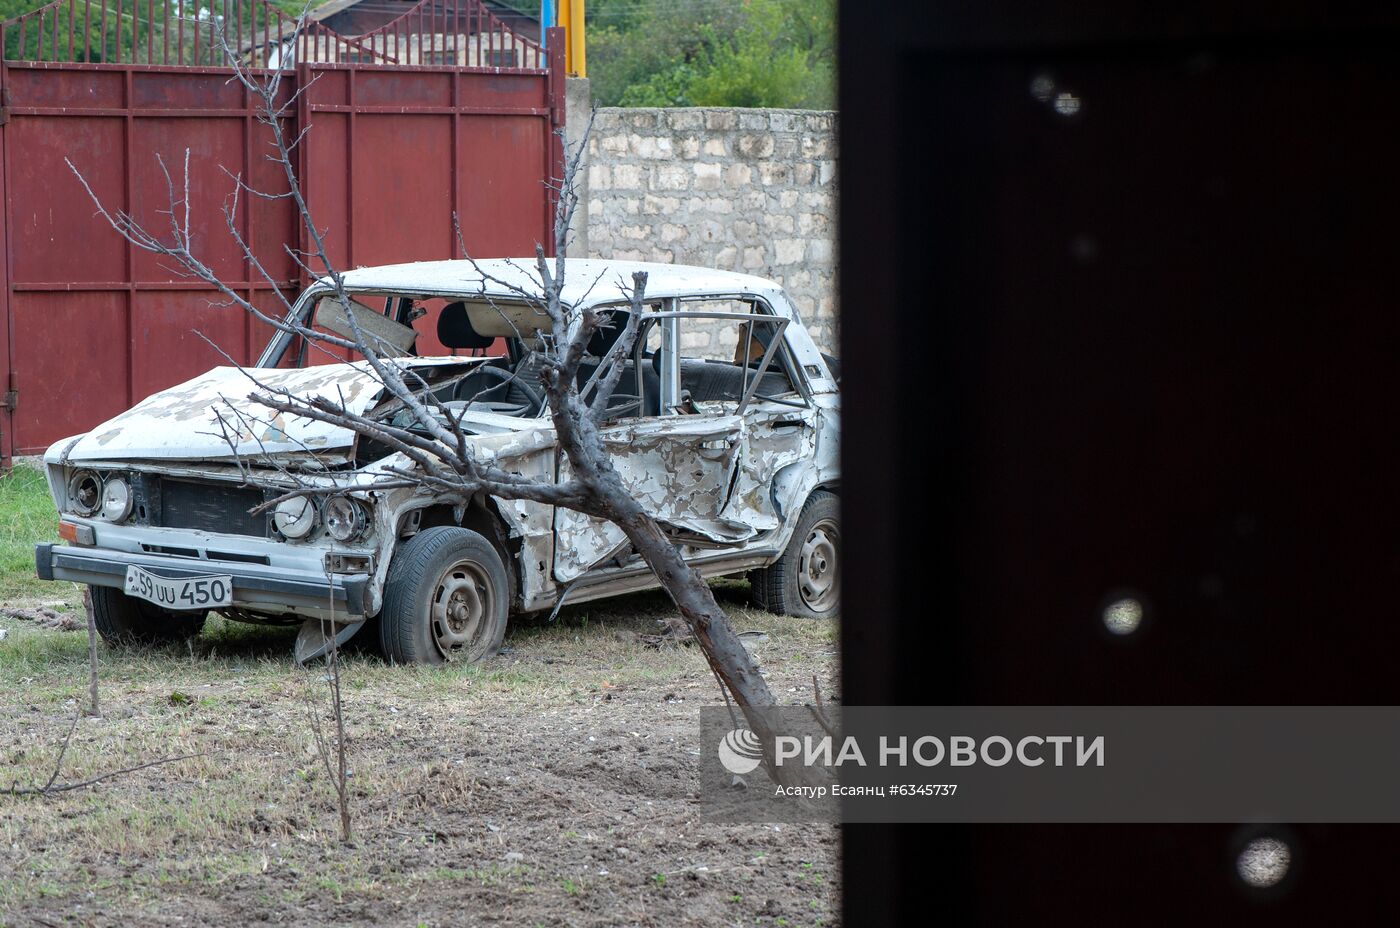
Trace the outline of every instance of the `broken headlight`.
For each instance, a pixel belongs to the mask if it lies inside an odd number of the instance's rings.
[[[67,494],[70,510],[82,516],[91,516],[97,513],[102,504],[103,496],[103,482],[96,472],[89,470],[79,470],[73,474],[68,483]]]
[[[130,515],[132,508],[132,495],[130,486],[125,478],[118,476],[110,476],[102,489],[101,502],[102,515],[111,522],[118,523],[123,521]]]
[[[360,501],[347,497],[340,496],[329,499],[324,506],[324,516],[327,530],[333,539],[339,542],[349,542],[363,535],[368,525],[368,515],[365,507]]]
[[[318,519],[317,509],[309,497],[286,498],[275,506],[273,514],[273,522],[278,532],[288,539],[299,540],[308,536],[315,529]]]

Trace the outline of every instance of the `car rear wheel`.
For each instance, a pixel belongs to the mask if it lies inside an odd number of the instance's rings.
[[[490,656],[499,649],[506,629],[509,602],[508,581],[503,561],[489,541],[478,533],[462,528],[437,526],[423,530],[401,545],[391,560],[379,622],[380,642],[384,657],[392,663],[440,664],[448,661],[470,663]]]
[[[839,611],[840,595],[839,553],[840,547],[839,516],[839,499],[834,493],[818,490],[809,497],[800,514],[793,534],[782,556],[771,566],[754,571],[751,578],[755,604],[772,612],[802,617],[817,618],[834,615]]]
[[[94,623],[97,631],[106,643],[115,647],[170,644],[194,637],[201,631],[207,617],[207,612],[177,612],[164,609],[144,600],[129,596],[116,587],[89,586]]]

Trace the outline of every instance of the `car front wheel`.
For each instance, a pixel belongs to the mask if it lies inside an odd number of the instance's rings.
[[[832,492],[818,490],[808,498],[799,516],[793,535],[779,560],[770,566],[754,571],[751,577],[755,604],[774,613],[813,618],[827,617],[839,612],[840,594],[839,554],[840,546],[839,517],[839,498]]]
[[[144,600],[129,596],[116,587],[89,586],[94,625],[104,641],[113,646],[161,645],[179,642],[199,634],[207,617],[207,612],[177,612],[164,609]]]
[[[380,641],[384,656],[392,663],[440,664],[448,661],[470,663],[492,655],[500,648],[507,624],[509,588],[505,568],[495,548],[480,534],[463,528],[438,526],[420,531],[397,549],[390,564],[379,623]]]

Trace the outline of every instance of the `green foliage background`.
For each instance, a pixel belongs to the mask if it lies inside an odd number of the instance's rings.
[[[595,100],[601,105],[644,106],[717,106],[831,108],[835,106],[835,0],[589,0],[588,68]]]

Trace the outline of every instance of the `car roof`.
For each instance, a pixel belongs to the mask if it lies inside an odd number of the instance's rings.
[[[655,298],[778,292],[782,288],[771,280],[733,272],[684,265],[597,259],[566,259],[563,302],[569,306],[596,305],[625,301],[635,272],[647,273],[645,296]],[[537,297],[543,295],[535,258],[502,258],[498,259],[430,261],[354,269],[343,274],[344,285],[350,289],[467,296],[486,295],[498,299],[519,298],[518,289]],[[550,258],[549,269],[553,274],[555,262]]]

